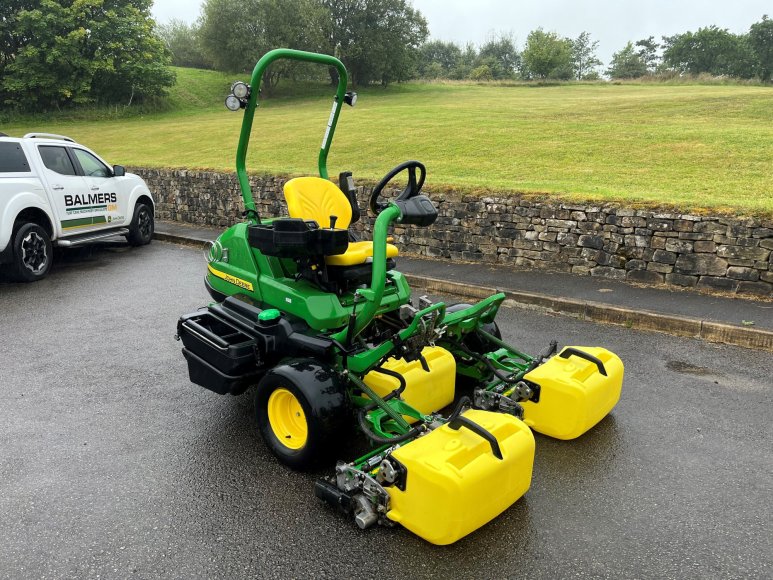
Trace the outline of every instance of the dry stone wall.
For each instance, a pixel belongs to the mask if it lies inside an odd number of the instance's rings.
[[[439,258],[552,270],[650,284],[669,284],[773,297],[773,220],[687,214],[627,208],[616,204],[590,205],[564,203],[515,194],[506,196],[483,197],[451,193],[428,192],[440,211],[436,224],[429,228],[395,226],[394,236],[403,253]],[[157,198],[157,218],[203,225],[226,226],[240,221],[243,207],[235,174],[180,170],[135,169],[148,183]],[[287,215],[281,192],[285,177],[263,175],[250,177],[259,212],[266,216]],[[364,215],[355,228],[369,231],[373,220]],[[368,207],[365,188],[359,188],[360,208]]]

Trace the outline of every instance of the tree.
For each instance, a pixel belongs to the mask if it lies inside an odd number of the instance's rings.
[[[93,101],[131,103],[136,99],[161,94],[174,83],[174,75],[167,67],[169,57],[160,39],[155,35],[150,14],[151,0],[43,0],[28,2],[15,0],[0,9],[3,26],[3,72],[0,88],[4,102],[22,108],[46,109]]]
[[[172,19],[168,23],[158,26],[157,30],[159,35],[164,42],[172,57],[172,62],[175,66],[195,68],[211,68],[211,62],[205,55],[200,42],[200,34],[197,24],[189,24],[179,19]]]
[[[606,74],[613,79],[625,79],[638,78],[647,74],[647,68],[645,63],[639,55],[635,51],[632,43],[628,42],[626,46],[621,50],[613,54],[612,60]]]
[[[216,69],[229,72],[251,72],[259,58],[272,49],[282,47],[313,51],[319,51],[324,44],[323,31],[326,13],[317,0],[205,0],[199,24],[200,41],[205,54]],[[275,63],[264,73],[262,84],[269,94],[280,80],[298,68],[298,63],[283,60]]]
[[[426,78],[449,77],[454,68],[458,66],[461,58],[462,52],[458,45],[452,42],[446,42],[438,40],[433,40],[424,43],[419,47],[417,57],[417,70],[419,77]]]
[[[597,78],[598,76],[594,69],[603,64],[597,57],[596,52],[600,41],[590,41],[590,33],[583,31],[577,38],[572,41],[572,62],[574,74],[577,80],[582,80],[587,78],[594,73]]]
[[[545,32],[541,27],[529,33],[522,57],[524,74],[525,78],[539,78],[568,79],[572,77],[572,40],[560,37],[554,32]]]
[[[750,27],[748,38],[750,48],[754,55],[756,62],[757,74],[762,82],[770,82],[773,75],[773,20],[769,19],[767,15],[764,15],[761,21],[754,24]]]
[[[427,22],[418,10],[414,9],[406,0],[320,0],[330,16],[326,27],[328,50],[338,56],[345,64],[355,85],[363,85],[376,81],[384,85],[394,81],[405,81],[414,74],[418,57],[418,49],[428,36]]]
[[[513,78],[521,63],[521,60],[512,37],[509,35],[499,34],[501,35],[491,37],[481,46],[477,56],[476,62],[477,68],[487,66],[493,79],[506,79]]]
[[[696,75],[706,73],[716,76],[739,76],[745,79],[753,75],[751,49],[745,37],[733,34],[726,30],[713,26],[698,29],[696,33],[690,32],[663,38],[663,65],[680,72]]]
[[[639,58],[644,64],[648,73],[653,73],[657,68],[659,58],[657,52],[661,46],[655,41],[653,35],[645,39],[638,40],[635,45],[638,49],[636,53]]]

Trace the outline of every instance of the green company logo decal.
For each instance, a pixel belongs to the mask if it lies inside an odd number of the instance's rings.
[[[107,223],[107,220],[105,216],[93,216],[93,217],[73,219],[71,220],[64,220],[60,222],[62,229],[72,229]]]

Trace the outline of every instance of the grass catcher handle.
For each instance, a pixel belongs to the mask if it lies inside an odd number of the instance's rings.
[[[593,363],[597,366],[599,373],[604,376],[608,376],[603,363],[603,362],[598,358],[588,353],[572,347],[566,347],[559,355],[560,358],[566,359],[573,355]]]
[[[503,461],[503,457],[497,440],[494,435],[476,423],[464,416],[457,416],[448,423],[449,427],[454,430],[457,430],[463,426],[467,428],[484,439],[490,444],[493,455],[497,458]]]

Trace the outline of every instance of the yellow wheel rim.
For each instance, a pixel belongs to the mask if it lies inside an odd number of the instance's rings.
[[[278,388],[270,395],[267,405],[269,423],[275,436],[281,444],[290,449],[295,450],[302,448],[307,443],[308,427],[304,412],[300,402],[293,393],[284,388]]]

